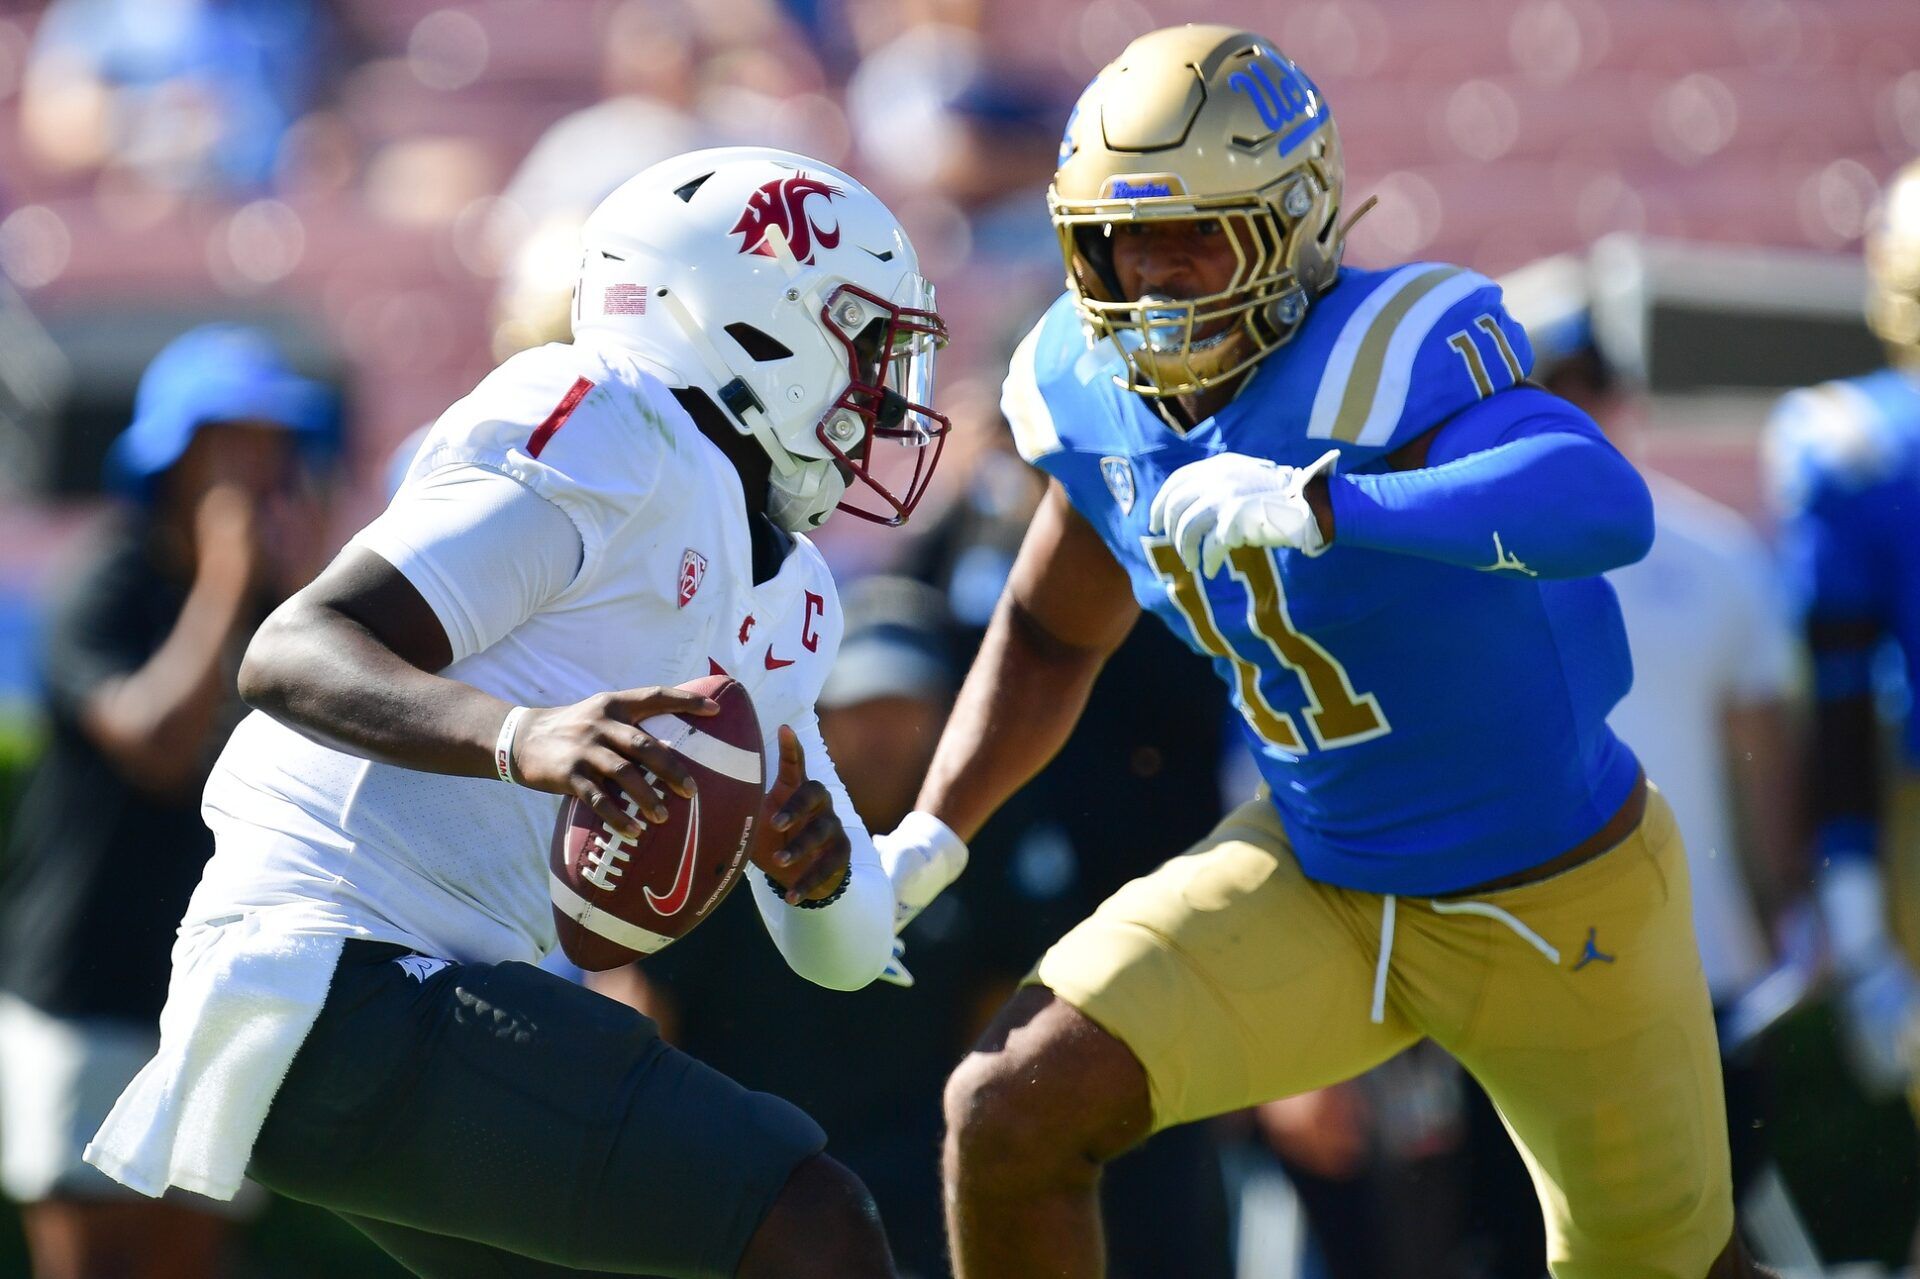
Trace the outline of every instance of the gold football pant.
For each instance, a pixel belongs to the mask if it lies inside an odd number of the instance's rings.
[[[1640,825],[1614,849],[1549,879],[1467,898],[1421,899],[1374,895],[1313,882],[1302,874],[1275,811],[1264,798],[1240,807],[1195,848],[1123,888],[1046,953],[1030,979],[1046,986],[1129,1046],[1147,1072],[1156,1129],[1319,1088],[1361,1073],[1426,1036],[1438,1041],[1486,1087],[1527,1162],[1546,1217],[1550,1265],[1557,1279],[1702,1279],[1731,1236],[1733,1216],[1724,1104],[1714,1021],[1693,933],[1684,847],[1667,802],[1654,790]]]

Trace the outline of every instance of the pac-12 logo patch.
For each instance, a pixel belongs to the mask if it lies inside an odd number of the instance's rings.
[[[1100,470],[1106,484],[1124,516],[1130,515],[1136,500],[1136,485],[1130,461],[1126,458],[1117,456],[1105,456],[1100,461]]]
[[[739,253],[775,257],[775,252],[767,238],[769,229],[777,226],[796,260],[810,266],[814,261],[814,247],[831,250],[840,243],[841,233],[837,222],[829,228],[817,225],[806,208],[806,200],[816,196],[828,201],[844,193],[843,189],[800,172],[789,178],[773,180],[761,186],[749,198],[746,206],[730,233],[743,235]]]
[[[678,578],[678,606],[683,609],[690,602],[702,584],[707,568],[707,558],[689,547],[684,551]]]

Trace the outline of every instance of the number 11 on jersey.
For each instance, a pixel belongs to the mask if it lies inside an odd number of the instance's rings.
[[[1247,591],[1247,618],[1253,633],[1263,639],[1275,658],[1299,678],[1307,701],[1307,728],[1318,749],[1335,749],[1366,741],[1392,730],[1374,695],[1356,693],[1344,668],[1325,648],[1293,627],[1271,551],[1245,546],[1229,552],[1228,571]],[[1149,561],[1202,651],[1229,661],[1235,673],[1235,704],[1261,738],[1275,747],[1298,755],[1306,748],[1293,715],[1273,709],[1260,688],[1261,666],[1232,648],[1220,630],[1201,582],[1165,538],[1146,537],[1141,540]]]

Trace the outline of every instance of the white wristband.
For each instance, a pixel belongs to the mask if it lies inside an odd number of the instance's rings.
[[[512,784],[519,784],[519,780],[513,773],[512,754],[515,736],[521,719],[528,713],[529,708],[525,706],[516,706],[507,713],[502,722],[496,742],[494,763],[499,780]]]
[[[890,834],[875,837],[874,843],[895,895],[895,933],[902,931],[939,893],[956,880],[967,864],[968,851],[964,842],[941,819],[917,809],[909,813]]]

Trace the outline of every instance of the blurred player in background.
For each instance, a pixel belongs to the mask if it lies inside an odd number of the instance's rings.
[[[586,225],[571,344],[544,345],[510,360],[438,419],[389,508],[255,636],[238,681],[258,712],[240,725],[210,780],[202,810],[218,845],[181,927],[159,1052],[122,1096],[86,1154],[95,1165],[148,1194],[174,1184],[229,1198],[245,1171],[273,1190],[332,1209],[422,1276],[667,1274],[883,1279],[894,1271],[865,1186],[822,1152],[825,1134],[792,1104],[740,1085],[663,1043],[646,1017],[531,966],[556,943],[545,858],[558,795],[576,796],[624,835],[665,817],[658,787],[691,796],[692,777],[643,723],[657,713],[711,714],[711,704],[671,686],[726,668],[750,690],[778,761],[748,890],[786,963],[817,984],[849,989],[868,984],[889,960],[894,897],[820,742],[813,706],[843,625],[825,562],[803,534],[843,507],[891,524],[905,520],[930,479],[946,423],[926,405],[943,328],[909,242],[888,209],[847,175],[792,154],[755,148],[694,152],[648,169],[607,198]]]
[[[245,709],[233,694],[233,675],[246,644],[301,562],[299,538],[315,531],[290,519],[302,447],[332,443],[334,402],[326,388],[295,375],[263,334],[235,326],[209,326],[176,339],[148,367],[137,392],[134,419],[111,449],[108,484],[129,503],[108,525],[54,608],[41,658],[52,737],[10,833],[10,874],[0,895],[0,1182],[23,1210],[25,1232],[40,1279],[103,1275],[196,1277],[216,1273],[232,1205],[178,1193],[160,1202],[143,1201],[81,1161],[82,1147],[155,1047],[173,931],[214,844],[198,813],[199,795],[215,756]]]
[[[1911,710],[1912,689],[1920,688],[1920,162],[1892,179],[1866,234],[1869,325],[1887,347],[1890,367],[1876,373],[1792,392],[1781,401],[1769,426],[1769,458],[1783,515],[1783,548],[1813,667],[1816,699],[1807,783],[1818,860],[1816,891],[1841,1000],[1842,1026],[1856,1070],[1867,1087],[1887,1093],[1911,1085],[1920,1041],[1920,987],[1912,967],[1920,937],[1920,717]],[[1882,704],[1897,703],[1892,734],[1884,731]]]
[[[1023,454],[1053,477],[987,639],[959,699],[914,813],[880,845],[906,915],[959,871],[968,838],[1066,739],[1100,664],[1147,607],[1206,654],[1233,690],[1269,791],[1235,812],[1198,848],[1124,889],[1052,949],[948,1085],[945,1172],[954,1263],[966,1279],[1100,1274],[1099,1166],[1150,1132],[1350,1077],[1425,1037],[1441,1043],[1489,1089],[1528,1160],[1549,1225],[1549,1260],[1560,1279],[1749,1274],[1733,1223],[1724,1110],[1710,1001],[1693,940],[1684,852],[1671,811],[1604,720],[1631,680],[1627,643],[1612,590],[1597,575],[1645,555],[1653,530],[1646,485],[1583,413],[1523,382],[1531,354],[1491,280],[1442,264],[1342,271],[1342,160],[1327,105],[1302,71],[1255,34],[1192,25],[1142,36],[1096,77],[1069,121],[1050,198],[1070,286],[1015,354],[1003,401]]]

